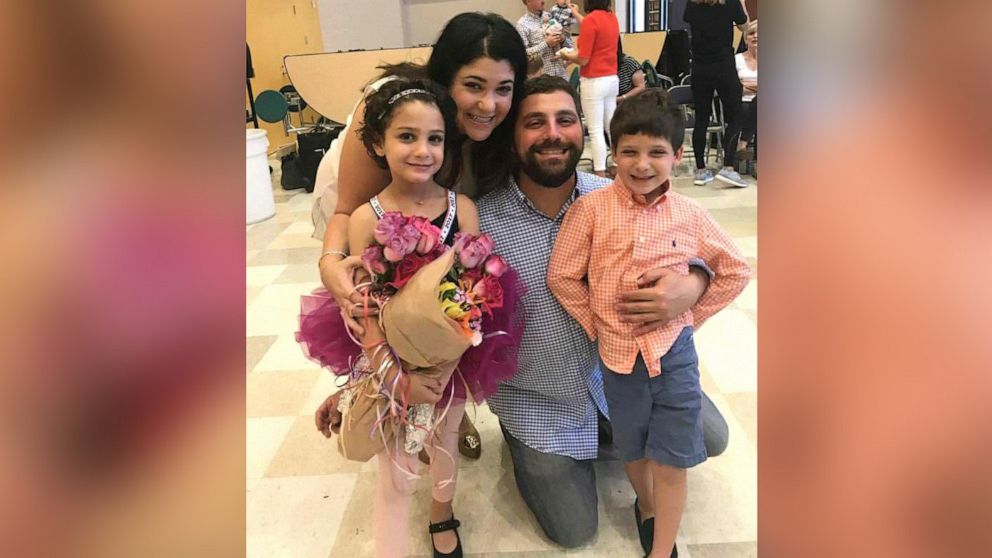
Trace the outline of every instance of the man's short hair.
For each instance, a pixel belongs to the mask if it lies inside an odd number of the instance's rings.
[[[641,93],[624,101],[617,108],[610,125],[610,136],[613,147],[617,146],[624,135],[643,134],[652,137],[664,138],[670,142],[674,150],[678,150],[683,144],[685,132],[685,122],[681,109],[673,104],[667,92],[661,89],[648,89]]]
[[[544,75],[529,79],[523,85],[520,99],[520,103],[529,96],[535,94],[546,94],[558,91],[566,92],[573,100],[577,112],[580,105],[580,101],[576,92],[569,83],[569,82],[560,77],[547,75]]]

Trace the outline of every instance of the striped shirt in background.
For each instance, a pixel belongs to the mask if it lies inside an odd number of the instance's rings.
[[[641,65],[633,58],[625,54],[623,61],[618,71],[619,85],[619,91],[618,95],[624,95],[630,92],[634,87],[632,79],[633,75],[638,71],[642,71]]]
[[[600,357],[608,368],[618,373],[630,373],[638,354],[642,354],[651,378],[661,374],[660,359],[668,351],[684,327],[691,326],[697,329],[711,316],[726,306],[743,291],[750,279],[750,268],[731,238],[697,202],[669,189],[650,204],[618,182],[576,200],[564,221],[548,267],[549,288],[565,308],[582,326],[591,339],[598,339]],[[658,329],[635,337],[631,333],[636,324],[622,322],[615,306],[619,293],[637,290],[637,279],[648,270],[665,266],[687,275],[691,258],[699,255],[715,275],[705,293],[692,308]]]
[[[562,7],[555,4],[548,10],[551,19],[557,20],[564,28],[566,32],[571,32],[571,26],[577,21],[569,6]]]
[[[542,19],[546,12],[542,12],[539,16],[529,11],[517,21],[516,28],[524,43],[528,55],[537,54],[542,57],[544,74],[567,79],[566,62],[556,57],[556,49],[549,47],[545,41],[544,34],[544,27]],[[561,47],[568,47],[572,45],[571,38],[566,31]]]

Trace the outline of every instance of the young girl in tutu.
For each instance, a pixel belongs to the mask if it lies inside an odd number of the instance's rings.
[[[455,133],[453,109],[444,89],[427,80],[396,79],[387,83],[366,99],[365,124],[359,133],[368,152],[378,164],[390,170],[392,181],[381,193],[353,212],[349,224],[350,253],[361,254],[373,242],[376,226],[387,213],[397,212],[406,217],[425,217],[440,231],[439,241],[451,247],[457,232],[479,234],[479,222],[476,207],[470,199],[440,186],[433,180],[444,160],[446,135]],[[494,319],[502,337],[491,343],[486,341],[464,354],[457,370],[445,384],[429,375],[402,372],[394,365],[384,373],[383,385],[394,386],[394,392],[407,394],[406,404],[435,404],[435,423],[425,447],[431,458],[429,466],[433,484],[429,524],[435,556],[462,556],[452,508],[458,460],[458,429],[469,394],[478,402],[495,390],[496,382],[512,374],[517,367],[502,355],[501,366],[482,366],[479,361],[495,362],[494,350],[518,344],[520,332],[511,326],[503,313]],[[417,454],[401,450],[402,444],[389,444],[377,454],[379,475],[373,524],[375,553],[378,558],[404,556],[410,499],[422,466]],[[304,298],[299,339],[308,355],[340,376],[348,373],[361,349],[347,332],[340,311],[329,294],[319,292]],[[385,345],[385,336],[376,318],[359,319],[364,330],[358,337],[373,370],[381,366],[381,353],[370,349]],[[512,287],[504,293],[504,306],[511,312],[519,298]],[[369,278],[358,277],[358,286]]]

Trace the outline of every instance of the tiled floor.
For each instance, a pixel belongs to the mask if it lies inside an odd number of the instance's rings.
[[[313,411],[334,388],[330,375],[305,358],[294,340],[300,296],[319,285],[316,264],[321,245],[311,237],[311,196],[302,190],[287,192],[275,186],[276,216],[247,228],[246,312],[247,326],[247,555],[260,558],[371,557],[370,525],[376,469],[375,460],[364,464],[345,461],[314,427]],[[690,470],[688,501],[679,536],[680,556],[687,558],[744,558],[757,556],[757,351],[757,274],[737,301],[709,321],[696,335],[704,388],[729,422],[731,441],[726,453]],[[494,416],[483,405],[473,412],[485,448],[479,461],[462,460],[455,509],[463,524],[460,531],[467,556],[509,558],[569,555],[595,557],[631,557],[642,556],[632,518],[633,494],[618,462],[598,462],[600,521],[598,536],[589,547],[566,552],[546,540],[515,488],[509,458]],[[734,237],[756,271],[757,267],[757,188],[725,189],[719,181],[703,187],[692,186],[690,175],[684,171],[675,184],[677,190],[700,201]],[[424,479],[414,499],[409,556],[430,556],[425,517],[429,499],[429,481]],[[279,185],[278,161],[274,161],[274,184]]]

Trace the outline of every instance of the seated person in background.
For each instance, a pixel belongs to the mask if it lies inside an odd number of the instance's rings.
[[[618,50],[617,48],[618,60],[617,64],[619,83],[617,102],[618,104],[640,93],[646,89],[646,78],[640,64],[632,57],[624,53],[622,47],[622,42],[618,40]]]
[[[756,136],[757,116],[757,96],[758,34],[758,23],[755,19],[746,27],[743,40],[748,49],[742,53],[736,54],[735,58],[737,73],[743,88],[742,101],[742,110],[743,114],[742,131],[738,145],[738,152],[747,151],[748,143]]]

